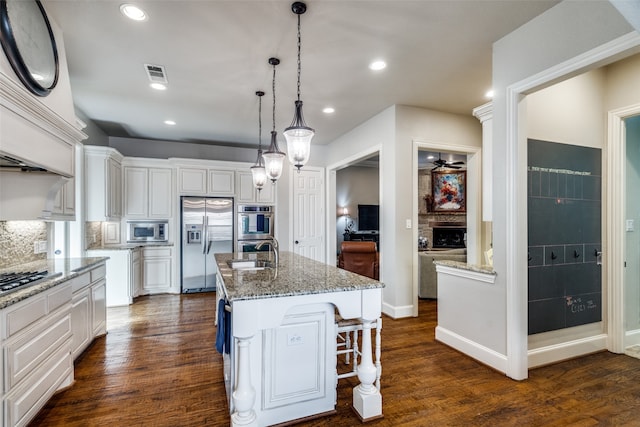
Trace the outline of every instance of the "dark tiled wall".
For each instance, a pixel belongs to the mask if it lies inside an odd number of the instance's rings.
[[[529,335],[600,321],[602,317],[601,268],[597,263],[597,255],[601,249],[601,150],[591,148],[534,140],[528,140],[528,289]]]

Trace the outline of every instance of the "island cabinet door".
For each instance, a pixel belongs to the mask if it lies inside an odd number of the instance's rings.
[[[259,418],[261,423],[272,424],[333,410],[336,402],[336,369],[334,314],[334,306],[330,304],[316,304],[295,307],[289,310],[280,327],[263,331],[263,352],[264,382],[262,386],[262,413]]]

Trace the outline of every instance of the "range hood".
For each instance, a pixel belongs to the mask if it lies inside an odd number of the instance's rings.
[[[31,165],[6,155],[0,155],[0,220],[26,220],[47,219],[51,217],[53,207],[56,195],[69,178],[50,172],[36,165]]]

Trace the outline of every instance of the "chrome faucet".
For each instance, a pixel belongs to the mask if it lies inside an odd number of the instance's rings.
[[[277,268],[278,267],[279,259],[279,246],[278,241],[274,238],[272,238],[272,240],[263,241],[259,242],[255,247],[257,251],[258,250],[263,246],[267,244],[269,244],[273,250],[274,254],[275,267]]]

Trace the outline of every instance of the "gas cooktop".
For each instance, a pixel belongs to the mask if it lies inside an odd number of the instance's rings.
[[[50,274],[46,269],[41,271],[21,272],[14,272],[0,273],[0,296],[6,295],[8,293],[14,292],[27,286],[36,284],[44,280],[61,275],[61,273],[56,273]]]

